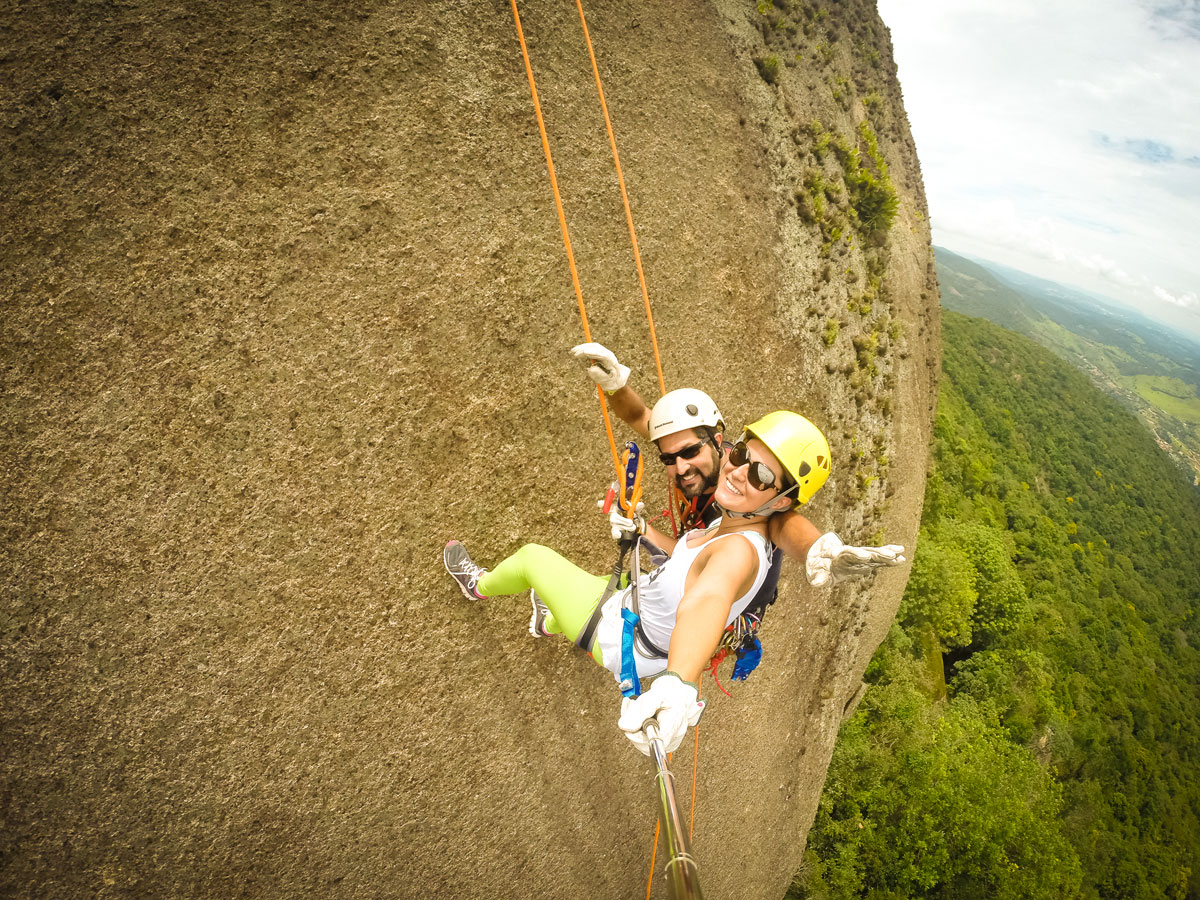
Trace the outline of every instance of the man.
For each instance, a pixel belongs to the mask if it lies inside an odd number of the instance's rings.
[[[651,410],[628,384],[630,369],[620,363],[610,349],[592,341],[572,348],[572,355],[586,364],[589,377],[604,390],[612,411],[642,436],[656,443],[663,464],[683,497],[680,512],[683,520],[681,530],[709,525],[721,517],[720,507],[712,502],[723,455],[724,421],[714,401],[702,391],[684,388],[666,393]],[[775,597],[783,555],[804,560],[809,583],[818,586],[905,562],[902,546],[846,547],[834,532],[822,534],[807,518],[793,511],[771,516],[769,538],[777,550],[773,555],[771,574],[750,607],[760,613]],[[630,521],[615,511],[611,516],[615,536],[636,528],[653,544],[669,553],[677,540],[647,525]],[[801,504],[810,498],[815,488],[799,497]],[[826,444],[825,475],[829,465]]]

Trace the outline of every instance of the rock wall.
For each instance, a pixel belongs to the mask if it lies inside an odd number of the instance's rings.
[[[509,2],[93,2],[15,4],[3,24],[0,199],[4,601],[0,652],[3,894],[24,897],[620,897],[644,891],[656,812],[650,765],[617,733],[613,680],[563,642],[529,640],[524,596],[467,604],[440,568],[443,542],[458,536],[486,563],[535,539],[600,572],[614,553],[596,506],[611,470],[595,393],[566,350],[583,338]],[[939,357],[935,282],[923,190],[885,30],[870,2],[784,3],[613,0],[586,10],[628,184],[669,387],[704,386],[737,427],[778,406],[806,411],[831,437],[835,474],[806,513],[851,541],[916,539]],[[764,631],[765,663],[729,700],[706,683],[693,840],[707,897],[780,898],[798,866],[839,723],[901,598],[905,569],[854,587],[813,591],[792,562]],[[594,337],[618,350],[648,400],[658,391],[629,238],[575,5],[529,0],[521,8]],[[879,174],[872,134],[899,201],[891,228],[869,230],[857,215],[855,173]]]

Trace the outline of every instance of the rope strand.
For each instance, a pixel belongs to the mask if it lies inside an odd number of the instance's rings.
[[[655,832],[650,867],[650,871],[647,884],[646,900],[650,900],[654,874],[654,870],[661,820],[656,818]]]
[[[581,0],[576,0],[581,23],[598,91],[623,203],[648,324],[661,395],[667,393],[660,352],[630,204],[598,67]],[[516,0],[510,0],[515,24],[530,88],[570,272],[586,341],[592,341],[590,328],[549,142]],[[622,471],[603,390],[596,387],[614,465],[620,482]],[[689,835],[689,841],[694,831],[695,796],[698,761],[698,726],[695,731]],[[647,900],[651,897],[661,820],[657,818],[646,893]],[[673,507],[676,501],[674,486],[668,479],[669,508],[673,527],[676,532]]]
[[[608,109],[596,58],[581,0],[576,0],[580,19],[593,71],[621,194],[650,335],[661,396],[667,392],[652,310],[638,244],[634,222],[611,120]],[[667,478],[668,506],[672,509],[671,518],[673,536],[678,536],[679,530],[675,522],[673,507],[676,502],[674,486],[668,473]]]
[[[581,0],[576,0],[581,23],[591,62],[608,135],[625,212],[634,258],[648,323],[661,394],[665,394],[666,390],[661,361],[649,296],[640,255],[632,213],[621,166],[616,142],[594,51],[587,25]]]
[[[517,6],[516,0],[511,0],[512,11],[529,83],[561,231],[567,256],[571,276],[586,341],[591,342],[591,333],[568,228],[562,203],[550,146],[530,60]],[[597,385],[597,393],[610,447],[613,465],[619,482],[622,474],[610,418],[602,389]]]

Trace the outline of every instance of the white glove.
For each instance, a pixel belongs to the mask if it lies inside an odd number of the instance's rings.
[[[858,547],[845,545],[834,532],[825,533],[815,541],[808,552],[806,562],[806,572],[810,584],[818,587],[827,583],[834,584],[848,577],[860,576],[872,572],[877,568],[895,566],[906,562],[903,545],[889,545],[882,547]]]
[[[619,541],[627,538],[632,539],[635,534],[645,534],[646,524],[642,514],[644,508],[644,503],[638,502],[633,517],[627,517],[622,514],[619,507],[614,502],[614,507],[610,513],[609,517],[612,539]]]
[[[615,355],[607,348],[595,341],[574,346],[570,352],[575,358],[588,363],[588,374],[594,382],[607,392],[611,393],[625,386],[631,369],[619,363]]]
[[[668,672],[655,679],[648,691],[635,698],[623,698],[621,715],[617,725],[644,755],[651,756],[650,743],[642,729],[648,719],[656,718],[660,737],[667,752],[672,752],[681,744],[688,725],[697,725],[706,704],[698,699],[698,686],[682,681],[676,674]]]

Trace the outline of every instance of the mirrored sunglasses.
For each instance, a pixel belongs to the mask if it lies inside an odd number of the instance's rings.
[[[729,452],[729,462],[736,468],[749,464],[747,479],[751,485],[758,490],[764,490],[774,487],[778,487],[776,475],[766,464],[754,460],[750,457],[747,445],[744,441],[740,441],[735,444],[726,443],[722,446]]]

